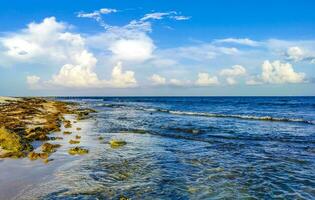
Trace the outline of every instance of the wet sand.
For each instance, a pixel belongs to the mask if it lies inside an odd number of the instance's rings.
[[[9,158],[0,160],[0,199],[22,199],[37,198],[34,196],[28,196],[28,190],[36,190],[41,191],[41,184],[47,182],[56,177],[56,174],[61,171],[72,167],[78,161],[79,161],[89,155],[83,156],[78,155],[76,156],[72,156],[68,154],[68,149],[79,145],[69,143],[70,140],[75,138],[76,135],[80,135],[81,137],[79,146],[89,147],[92,142],[98,142],[94,137],[94,139],[88,134],[92,128],[94,121],[92,120],[84,120],[73,124],[72,128],[66,128],[62,125],[60,131],[52,133],[51,136],[61,136],[65,139],[58,141],[52,141],[51,144],[61,144],[61,147],[49,157],[52,161],[45,163],[39,159],[32,161],[28,158],[12,159]],[[72,122],[76,120],[74,115],[67,115],[64,117]],[[72,134],[66,135],[62,133],[66,130],[72,132]],[[40,146],[38,146],[34,151],[40,151]],[[76,130],[77,128],[81,128],[81,130]]]
[[[90,132],[92,120],[80,120],[88,118],[88,114],[93,111],[81,108],[77,105],[72,105],[67,103],[51,100],[39,98],[14,98],[0,97],[0,126],[1,130],[0,145],[0,199],[26,199],[23,194],[27,191],[35,188],[40,191],[40,183],[46,182],[54,177],[56,172],[60,169],[71,165],[74,161],[82,159],[83,155],[69,155],[69,149],[76,147],[81,147],[85,149],[88,139],[86,132]],[[54,145],[59,148],[44,149],[45,145],[49,147],[54,147]],[[10,146],[16,146],[19,148],[14,148]]]

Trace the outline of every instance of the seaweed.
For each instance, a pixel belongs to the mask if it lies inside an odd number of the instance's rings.
[[[89,153],[89,150],[81,147],[73,147],[75,148],[70,148],[68,151],[69,154],[72,155],[81,155]]]

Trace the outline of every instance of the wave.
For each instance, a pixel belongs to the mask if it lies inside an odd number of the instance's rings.
[[[155,111],[158,112],[162,112],[176,115],[180,115],[199,116],[204,117],[223,118],[234,118],[248,120],[270,121],[281,122],[295,122],[308,124],[315,125],[315,121],[307,120],[299,118],[285,118],[281,117],[261,116],[246,115],[228,114],[211,113],[197,112],[177,111],[176,111],[164,109],[155,109],[149,108],[151,109],[143,109],[143,110],[151,112]]]
[[[138,106],[134,106],[123,104],[108,104],[104,103],[106,104],[100,104],[99,106],[105,107],[116,108],[122,108],[133,107],[139,110],[142,110],[148,112],[159,112],[172,114],[176,115],[180,115],[199,116],[203,117],[224,118],[234,118],[248,120],[270,121],[279,122],[294,122],[308,124],[315,125],[315,121],[302,119],[303,118],[286,118],[282,117],[262,116],[247,115],[229,114],[212,113],[198,112],[180,111],[157,108],[150,108]]]

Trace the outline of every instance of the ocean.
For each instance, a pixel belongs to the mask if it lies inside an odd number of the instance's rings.
[[[102,141],[87,145],[92,152],[82,159],[71,162],[71,167],[60,169],[56,176],[51,180],[41,184],[39,191],[34,189],[38,194],[46,194],[41,199],[117,199],[121,198],[140,199],[292,199],[315,199],[315,97],[59,97],[58,100],[77,102],[84,107],[92,108],[99,111],[92,116],[89,135],[93,138],[102,137]],[[128,142],[125,146],[112,149],[107,142],[112,139],[118,139]]]

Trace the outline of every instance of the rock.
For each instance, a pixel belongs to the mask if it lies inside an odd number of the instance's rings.
[[[77,135],[74,137],[77,139],[81,139],[81,136]]]
[[[85,149],[81,147],[73,147],[75,148],[70,148],[68,151],[69,154],[72,155],[81,155],[89,153],[89,150],[87,149]]]
[[[79,127],[77,128],[75,129],[79,131],[81,130],[83,130]]]
[[[113,140],[109,141],[109,143],[113,149],[114,148],[115,148],[123,146],[127,144],[127,142],[120,140]]]
[[[6,129],[2,127],[1,129],[0,127],[0,157],[11,157],[15,158],[24,157],[26,152],[27,153],[30,152],[33,148],[28,142],[19,135],[13,132],[11,132]]]
[[[71,122],[72,121],[66,120],[63,122],[65,123],[64,126],[66,128],[71,128],[72,127]]]
[[[63,133],[64,135],[68,135],[72,134],[72,132],[68,131],[64,131]]]
[[[58,149],[61,145],[60,144],[56,144],[44,143],[41,147],[42,151],[45,153],[50,153],[48,154],[55,152],[57,147]]]
[[[100,136],[99,135],[98,140],[104,140],[104,137]]]
[[[81,141],[73,140],[72,139],[68,142],[71,144],[79,144],[80,142]]]

